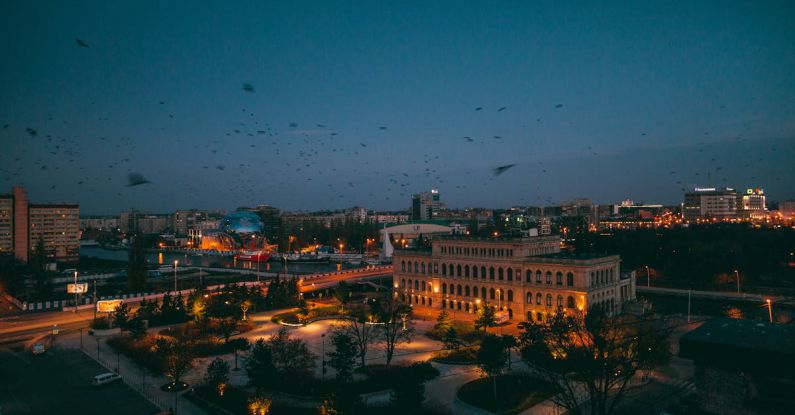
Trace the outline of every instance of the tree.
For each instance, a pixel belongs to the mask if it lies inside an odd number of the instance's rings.
[[[143,338],[146,334],[146,326],[143,319],[140,316],[136,315],[133,318],[129,319],[127,323],[125,328],[130,334],[134,339],[139,339]]]
[[[194,321],[198,322],[204,320],[206,316],[206,303],[204,299],[201,295],[196,295],[192,297],[191,311],[194,317]]]
[[[304,340],[290,338],[288,330],[283,326],[278,332],[270,337],[266,342],[271,351],[273,359],[273,363],[280,376],[291,378],[298,380],[303,380],[310,377],[315,365],[314,357],[310,351],[307,344]]]
[[[442,309],[442,310],[437,317],[436,323],[434,327],[435,332],[444,334],[448,329],[452,327],[452,321],[450,315],[446,309]]]
[[[34,289],[37,296],[42,299],[47,299],[52,292],[52,274],[48,269],[48,264],[49,260],[45,248],[43,237],[40,237],[37,242],[36,246],[30,258],[28,266],[33,276],[34,282]]]
[[[378,326],[381,330],[381,339],[385,342],[386,360],[386,364],[390,365],[396,346],[402,343],[406,343],[410,342],[414,332],[413,328],[407,326],[407,322],[411,312],[410,307],[396,301],[393,296],[388,295],[380,308],[382,313],[381,322]]]
[[[165,365],[165,375],[173,380],[174,383],[179,383],[183,375],[189,371],[192,367],[194,356],[193,350],[191,342],[184,340],[181,336],[172,341],[168,342],[168,350],[166,354]]]
[[[482,308],[478,311],[478,316],[475,322],[475,328],[478,329],[483,328],[485,333],[489,327],[496,327],[495,309],[487,305]]]
[[[144,245],[143,236],[140,232],[136,232],[131,238],[131,246],[128,255],[128,263],[127,276],[128,286],[130,290],[140,290],[145,288],[147,275],[148,275],[148,266],[144,250]]]
[[[422,403],[425,399],[425,383],[439,375],[439,371],[427,362],[416,362],[397,372],[391,397],[393,404],[404,412],[419,409]]]
[[[258,395],[249,399],[248,404],[249,415],[266,415],[270,413],[270,408],[273,402],[269,399]]]
[[[205,382],[211,387],[222,395],[223,393],[223,387],[220,385],[225,385],[229,380],[228,376],[230,371],[229,364],[221,358],[216,358],[208,365],[205,376]]]
[[[345,305],[350,299],[352,291],[350,286],[344,281],[340,281],[338,285],[334,288],[333,296],[341,303],[343,312],[344,312]]]
[[[502,373],[506,365],[506,357],[505,348],[502,339],[496,335],[488,334],[482,340],[477,356],[478,365],[485,374],[493,380],[493,395],[495,403],[497,398],[496,376]]]
[[[518,342],[515,336],[508,334],[503,334],[500,338],[505,351],[508,367],[510,369],[512,365],[511,359],[511,355],[510,353],[512,349],[518,346]]]
[[[129,319],[129,304],[122,302],[114,309],[113,314],[113,320],[115,325],[120,328],[124,329]]]
[[[461,345],[461,340],[459,339],[457,331],[454,327],[450,326],[444,333],[443,338],[442,336],[442,341],[446,350],[457,350]]]
[[[273,356],[270,348],[262,337],[254,343],[245,366],[250,385],[255,387],[259,390],[272,384],[276,379],[277,373],[276,368],[273,362]]]
[[[334,346],[336,350],[326,353],[329,357],[329,365],[336,370],[336,379],[342,383],[349,383],[353,378],[353,369],[358,352],[356,339],[344,330],[335,330],[331,336],[331,342]]]
[[[226,317],[218,320],[218,329],[222,339],[224,340],[224,343],[228,343],[230,338],[237,328],[238,323],[238,319],[234,317]]]
[[[555,313],[547,325],[527,322],[519,324],[522,331],[520,342],[524,359],[535,366],[538,373],[551,383],[557,386],[560,391],[553,399],[574,415],[582,414],[580,407],[583,401],[590,401],[591,415],[607,415],[613,413],[623,398],[628,384],[638,371],[650,370],[666,361],[670,355],[670,348],[667,340],[673,327],[662,319],[649,315],[645,316],[623,315],[609,316],[593,308],[586,316]]]
[[[364,367],[367,352],[370,344],[374,341],[377,334],[377,330],[376,325],[366,323],[372,323],[374,319],[373,315],[368,317],[362,310],[357,314],[344,319],[340,329],[344,331],[356,340],[357,354],[360,360],[360,366]]]

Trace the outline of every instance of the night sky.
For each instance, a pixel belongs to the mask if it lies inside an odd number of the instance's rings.
[[[684,188],[699,186],[763,187],[772,201],[795,198],[795,5],[790,1],[610,2],[611,6],[554,2],[274,2],[254,1],[230,8],[227,2],[65,2],[3,1],[0,10],[0,193],[8,192],[13,184],[25,184],[33,202],[77,201],[85,214],[114,214],[131,207],[160,213],[183,208],[227,209],[263,203],[289,210],[335,209],[357,205],[380,209],[408,208],[411,194],[437,186],[444,202],[453,207],[547,205],[583,196],[600,203],[615,203],[627,197],[649,203],[680,203]],[[131,172],[152,183],[128,186]],[[516,164],[497,176],[495,167]]]

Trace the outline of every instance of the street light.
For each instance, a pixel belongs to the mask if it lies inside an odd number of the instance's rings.
[[[177,272],[178,260],[175,260],[174,263],[174,291],[176,294],[177,290]]]
[[[648,265],[645,266],[647,273],[647,287],[650,287],[650,269]]]
[[[773,323],[772,314],[772,304],[770,299],[766,299],[766,301],[769,313],[769,319],[770,323]]]
[[[734,272],[736,277],[737,289],[737,293],[740,294],[740,283],[739,274],[737,269],[735,269]]]

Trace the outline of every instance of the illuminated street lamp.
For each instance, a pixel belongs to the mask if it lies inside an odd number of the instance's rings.
[[[175,260],[174,263],[174,291],[176,294],[177,290],[177,272],[178,260]]]
[[[769,320],[771,324],[773,322],[772,315],[772,304],[770,298],[766,299],[766,303],[768,308],[769,314]]]

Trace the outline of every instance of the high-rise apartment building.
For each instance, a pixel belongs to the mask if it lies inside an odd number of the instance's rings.
[[[172,229],[176,235],[188,235],[190,230],[196,230],[198,224],[208,219],[208,213],[203,210],[192,209],[190,210],[176,210],[172,217]]]
[[[716,188],[694,188],[694,190],[684,194],[683,217],[684,221],[694,221],[698,219],[723,219],[736,217],[737,211],[737,194],[735,190],[731,188],[718,189]]]
[[[437,188],[433,188],[428,192],[412,195],[412,220],[432,220],[436,218],[441,205],[439,192]]]
[[[22,262],[27,262],[40,241],[43,241],[45,252],[49,258],[62,262],[73,262],[79,260],[79,206],[75,204],[30,204],[24,188],[20,186],[14,186],[10,195],[0,195],[0,254],[11,253]]]

